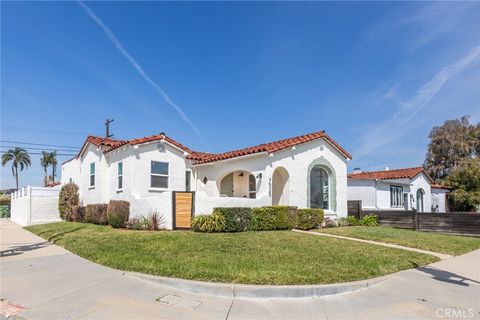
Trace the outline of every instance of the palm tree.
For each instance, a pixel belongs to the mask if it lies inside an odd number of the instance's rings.
[[[44,186],[47,186],[48,182],[48,173],[47,171],[50,164],[50,153],[49,153],[46,151],[42,151],[42,156],[40,160],[41,165],[44,171]]]
[[[16,147],[15,149],[11,149],[5,152],[2,156],[2,166],[5,166],[8,162],[12,161],[12,174],[14,175],[16,182],[16,188],[18,191],[19,179],[18,180],[19,173],[18,168],[21,172],[24,168],[28,168],[31,164],[31,161],[27,151],[22,148]]]
[[[57,151],[54,151],[49,153],[49,162],[52,167],[52,183],[56,182],[55,181],[56,171],[58,162],[57,161]]]

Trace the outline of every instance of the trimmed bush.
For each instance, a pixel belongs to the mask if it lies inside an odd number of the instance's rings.
[[[108,205],[106,204],[90,204],[85,207],[85,222],[90,223],[102,225],[106,225],[107,223],[107,209]]]
[[[221,232],[225,230],[226,222],[225,217],[221,214],[217,212],[210,215],[200,215],[193,218],[191,225],[192,230],[196,232],[204,232],[208,233],[217,232]]]
[[[250,225],[249,230],[255,231],[272,230],[283,230],[292,229],[294,225],[294,215],[291,213],[296,209],[294,207],[282,206],[269,206],[265,207],[257,208],[252,208],[252,219]]]
[[[213,214],[221,214],[225,219],[225,226],[224,231],[229,232],[240,232],[248,230],[252,217],[252,209],[247,207],[237,207],[227,208],[223,207],[221,208],[214,208]]]
[[[297,229],[306,230],[317,228],[320,226],[324,218],[324,211],[321,209],[297,209],[296,224],[295,226]]]
[[[60,216],[63,220],[66,220],[66,215],[68,215],[72,207],[79,205],[79,198],[78,189],[79,189],[77,185],[73,183],[69,183],[62,186],[59,195],[59,199],[58,208]]]
[[[85,208],[82,206],[74,206],[70,208],[69,213],[70,214],[66,215],[65,220],[69,221],[78,222],[84,222],[85,214]]]
[[[11,203],[11,199],[10,196],[4,194],[0,194],[0,206],[6,206],[10,207]]]
[[[128,201],[118,200],[110,200],[110,201],[107,207],[107,220],[108,224],[115,228],[119,228],[124,227],[129,218],[130,210],[130,204]]]
[[[376,215],[372,214],[371,214],[363,217],[360,221],[360,225],[365,226],[370,226],[370,227],[374,226],[378,226],[378,218]]]

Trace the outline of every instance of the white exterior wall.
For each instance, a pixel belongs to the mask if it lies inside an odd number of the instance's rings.
[[[330,199],[331,204],[337,204],[330,210],[326,210],[326,214],[342,217],[347,215],[347,160],[330,144],[322,139],[298,146],[294,149],[288,149],[280,151],[270,156],[265,153],[258,154],[202,165],[196,166],[196,185],[197,195],[203,192],[208,196],[219,197],[220,183],[223,177],[234,171],[246,171],[251,173],[256,177],[262,173],[261,179],[257,178],[257,194],[256,199],[243,199],[242,204],[254,206],[271,205],[272,177],[274,170],[279,167],[284,168],[289,174],[288,201],[287,205],[296,206],[300,208],[310,208],[309,198],[310,188],[308,181],[312,164],[319,160],[326,162],[335,174],[336,189],[334,202],[332,198],[333,190]],[[204,206],[198,202],[196,208],[201,209],[197,212],[208,213],[210,205]],[[208,180],[205,185],[202,181],[205,176]]]
[[[34,187],[28,186],[12,194],[11,205],[11,217],[12,221],[24,226],[28,225],[60,221],[60,216],[58,210],[58,196],[60,189],[59,187],[48,188],[44,187]]]
[[[422,173],[411,179],[400,179],[384,180],[366,179],[362,180],[358,179],[348,179],[348,200],[362,200],[362,209],[395,210],[405,210],[405,207],[391,207],[391,195],[390,186],[401,186],[403,189],[403,194],[408,193],[408,210],[416,209],[416,193],[419,188],[424,189],[424,212],[431,212],[432,199],[430,181],[423,173]]]
[[[330,210],[326,210],[326,214],[342,216],[347,216],[347,159],[329,143],[322,139],[297,146],[293,149],[283,150],[270,156],[265,153],[256,154],[203,165],[192,166],[183,151],[169,144],[158,141],[141,145],[137,147],[125,146],[105,154],[90,143],[79,159],[67,162],[62,167],[62,183],[68,183],[70,178],[79,186],[80,197],[83,205],[98,203],[107,203],[112,199],[129,201],[131,205],[130,210],[130,217],[147,214],[152,208],[164,215],[167,221],[165,227],[172,228],[172,191],[185,191],[185,171],[192,170],[191,191],[196,191],[195,200],[195,214],[210,214],[214,207],[258,207],[272,204],[272,176],[275,168],[282,167],[289,173],[289,183],[286,187],[288,203],[284,204],[305,208],[309,208],[309,177],[311,165],[320,160],[334,173],[333,179],[336,184],[335,193],[330,187],[331,193],[330,199],[331,205]],[[150,189],[150,179],[151,161],[169,162],[169,189]],[[237,197],[220,197],[220,180],[230,172],[244,171],[243,177],[234,174],[234,183],[243,187],[234,191]],[[249,199],[248,178],[250,173],[256,177],[256,199]],[[117,190],[117,166],[120,160],[123,164],[123,190]],[[95,184],[93,188],[89,186],[91,162],[95,162]],[[207,184],[203,183],[204,176],[208,179]]]
[[[447,195],[450,191],[447,189],[435,188],[431,188],[432,198],[432,211],[437,212],[443,212],[441,213],[447,212],[447,203],[446,205],[447,199]]]

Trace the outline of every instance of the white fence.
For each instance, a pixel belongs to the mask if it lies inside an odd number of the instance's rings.
[[[38,224],[59,221],[61,220],[58,210],[58,202],[60,187],[37,187],[27,186],[13,193],[11,197],[11,220],[23,226],[34,224]]]

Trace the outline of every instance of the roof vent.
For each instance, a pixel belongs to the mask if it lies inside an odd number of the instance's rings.
[[[357,168],[359,167],[353,169],[353,174],[358,174],[362,173],[362,172],[361,168]]]
[[[385,171],[389,171],[389,167],[387,165],[385,168]]]

